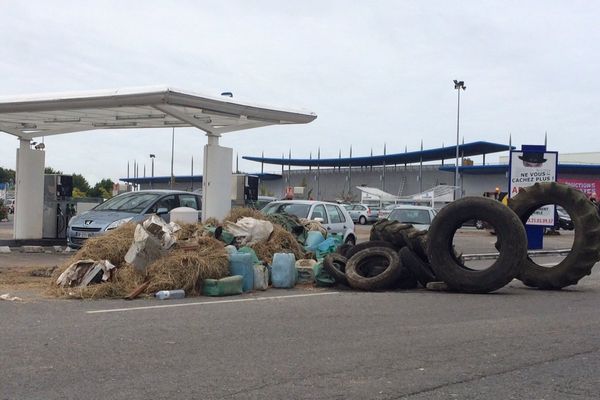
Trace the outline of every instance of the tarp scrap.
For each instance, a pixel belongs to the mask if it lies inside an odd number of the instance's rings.
[[[102,273],[101,281],[107,281],[110,277],[110,271],[116,267],[107,260],[96,261],[94,260],[88,259],[86,260],[80,260],[70,265],[57,279],[57,285],[65,287],[72,287],[77,286],[82,287],[87,286],[101,271]]]
[[[268,221],[259,220],[251,217],[244,217],[239,219],[236,223],[229,221],[225,221],[225,229],[236,237],[242,238],[241,245],[252,245],[256,243],[268,240],[269,237],[273,231],[273,224]]]

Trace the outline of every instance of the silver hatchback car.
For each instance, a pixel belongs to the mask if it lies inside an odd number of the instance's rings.
[[[354,223],[345,208],[340,205],[333,203],[320,201],[302,200],[284,200],[271,202],[260,211],[265,214],[287,213],[302,218],[320,221],[327,230],[329,234],[335,234],[343,236],[343,242],[346,243],[356,244],[356,236],[354,230]]]
[[[68,223],[67,239],[69,247],[77,248],[81,247],[84,241],[88,238],[104,234],[107,231],[114,229],[127,222],[138,222],[144,220],[148,214],[155,214],[159,215],[168,222],[169,218],[169,213],[173,208],[182,207],[189,207],[201,211],[201,196],[197,194],[183,191],[165,190],[145,190],[143,191],[129,192],[114,197],[102,203],[90,210],[72,218]]]

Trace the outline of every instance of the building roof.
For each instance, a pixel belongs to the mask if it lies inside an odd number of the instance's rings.
[[[277,124],[286,124],[309,123],[317,117],[315,113],[308,111],[269,107],[236,101],[229,97],[204,95],[163,86],[155,87],[117,89],[93,91],[40,94],[0,98],[0,130],[24,139],[89,130],[108,129],[184,127],[195,127],[211,135],[217,136],[229,132]]]
[[[508,172],[509,166],[508,164],[495,164],[493,165],[483,165],[463,166],[459,166],[459,173],[472,175],[493,174],[503,174]],[[558,164],[557,173],[570,174],[596,174],[600,175],[600,164]],[[442,171],[454,172],[455,168],[454,166],[443,166],[438,169]]]
[[[170,183],[171,177],[169,176],[156,176],[154,177],[141,177],[119,178],[119,181],[134,184],[166,183]],[[195,176],[187,175],[174,176],[175,182],[192,182],[202,183],[203,179],[203,175],[193,175]],[[255,174],[247,174],[249,175],[256,176],[263,181],[276,180],[282,177],[280,174],[264,173],[257,173]]]
[[[244,156],[243,159],[269,164],[281,165],[323,167],[374,166],[379,165],[410,164],[424,162],[450,159],[454,159],[456,155],[456,146],[451,146],[418,151],[374,156],[318,159],[271,158],[248,156]],[[480,141],[459,145],[459,153],[463,156],[467,157],[505,151],[509,150],[509,145]]]

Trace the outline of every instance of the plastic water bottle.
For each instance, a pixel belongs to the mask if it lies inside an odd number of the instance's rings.
[[[160,300],[171,299],[180,299],[185,297],[185,291],[181,289],[177,290],[164,290],[156,292],[155,297]]]

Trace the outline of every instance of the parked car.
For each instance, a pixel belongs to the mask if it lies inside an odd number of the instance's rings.
[[[14,214],[15,208],[15,199],[13,198],[11,199],[7,199],[5,202],[5,206],[7,207],[9,215],[10,214]]]
[[[426,206],[404,205],[397,205],[391,212],[388,218],[389,220],[398,221],[402,223],[411,224],[416,228],[422,230],[428,230],[431,222],[437,213],[435,209]]]
[[[145,190],[140,191],[124,193],[114,197],[98,205],[92,209],[70,219],[68,226],[67,237],[69,247],[79,248],[87,238],[101,235],[108,231],[116,228],[125,223],[142,221],[150,214],[156,214],[169,222],[169,213],[173,208],[182,207],[189,207],[201,211],[201,195],[189,192],[169,190]],[[202,217],[199,212],[199,219]]]
[[[374,222],[378,219],[378,215],[379,207],[375,207],[364,204],[348,204],[343,206],[345,207],[354,222],[357,222],[363,225],[367,224],[369,222]]]
[[[572,230],[574,230],[574,224],[569,214],[562,207],[558,206],[556,206],[556,211],[557,217],[555,221],[555,229]]]
[[[277,200],[277,198],[270,196],[258,196],[257,200],[248,204],[247,205],[247,206],[255,209],[260,210],[266,206],[269,203],[273,201]]]
[[[348,212],[344,207],[334,203],[320,201],[302,200],[284,200],[280,201],[275,201],[270,203],[261,210],[265,215],[281,213],[285,213],[297,216],[299,218],[303,218],[320,221],[330,234],[342,235],[344,243],[356,244],[356,236],[354,230],[354,224]]]
[[[388,218],[392,210],[398,206],[400,205],[396,204],[390,204],[383,207],[378,210],[378,219],[384,219]]]

